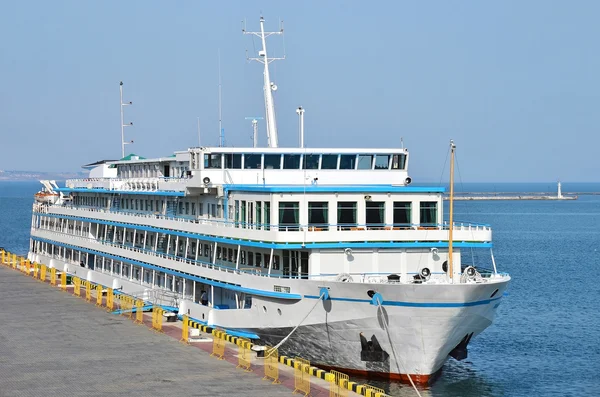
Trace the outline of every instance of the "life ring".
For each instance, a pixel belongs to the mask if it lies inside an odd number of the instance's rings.
[[[341,273],[336,277],[336,281],[339,282],[353,282],[353,278],[347,273]]]

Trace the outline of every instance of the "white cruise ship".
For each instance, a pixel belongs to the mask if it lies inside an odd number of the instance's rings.
[[[281,343],[280,352],[309,359],[312,364],[353,374],[362,374],[427,383],[450,356],[460,360],[466,357],[468,342],[491,324],[510,277],[497,271],[491,255],[492,270],[484,270],[476,263],[465,263],[461,251],[479,249],[492,251],[492,231],[488,225],[443,220],[443,187],[412,187],[408,170],[409,152],[405,149],[278,148],[272,91],[274,87],[269,77],[264,28],[261,17],[262,50],[258,53],[264,64],[264,89],[269,147],[238,148],[224,147],[196,147],[161,158],[148,159],[131,155],[116,161],[102,161],[84,166],[91,171],[87,179],[68,180],[64,188],[45,182],[44,195],[52,198],[34,203],[29,259],[163,305],[206,324],[271,345]]]

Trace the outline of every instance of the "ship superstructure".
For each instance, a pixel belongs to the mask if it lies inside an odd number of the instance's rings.
[[[444,221],[443,204],[444,187],[413,187],[408,171],[409,154],[407,149],[277,148],[277,129],[271,123],[269,148],[196,147],[154,160],[131,155],[118,160],[89,164],[90,178],[69,180],[63,188],[54,188],[60,199],[34,203],[29,259],[161,304],[212,326],[273,345],[289,337],[279,348],[327,367],[394,378],[408,375],[423,383],[438,371],[449,356],[464,359],[469,341],[492,323],[496,309],[511,277],[493,270],[484,271],[474,263],[464,263],[460,251],[492,248],[490,225]],[[453,253],[449,266],[449,247]]]

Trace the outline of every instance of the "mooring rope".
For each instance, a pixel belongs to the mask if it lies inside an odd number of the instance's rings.
[[[264,357],[266,358],[272,355],[273,352],[289,339],[289,338],[297,329],[308,317],[316,307],[318,304],[323,298],[325,294],[325,292],[323,292],[319,297],[316,302],[315,304],[307,314],[300,322],[285,338],[280,341],[277,345],[270,349],[271,351]]]
[[[398,368],[399,375],[401,372],[399,365],[399,359],[397,355],[393,344],[391,338],[387,322],[385,318],[385,314],[381,305],[381,300],[377,299],[378,306],[381,311],[382,317],[382,321],[384,325],[390,344],[395,361]],[[407,376],[410,382],[416,393],[420,397],[422,397],[419,391],[415,385],[406,367],[403,362],[402,365],[404,368]]]

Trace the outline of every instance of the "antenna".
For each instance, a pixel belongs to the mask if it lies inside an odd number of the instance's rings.
[[[125,145],[128,144],[135,142],[132,140],[128,142],[125,142],[124,133],[124,127],[131,126],[133,126],[133,122],[127,123],[129,124],[124,124],[124,106],[131,105],[133,104],[130,100],[128,103],[124,103],[123,100],[123,83],[124,82],[120,81],[120,105],[121,127],[121,137],[122,149],[122,158],[126,157],[125,156]]]
[[[263,120],[263,117],[247,117],[244,119],[248,120],[252,120],[253,132],[253,138],[252,136],[253,142],[253,146],[255,149],[258,145],[258,120]]]
[[[219,112],[219,147],[224,147],[224,130],[222,126],[222,94],[221,71],[220,48],[218,51],[218,90]]]
[[[401,148],[404,149],[404,146],[403,137],[400,138]]]
[[[258,57],[253,58],[247,57],[248,61],[256,61],[264,64],[264,94],[267,130],[268,147],[278,147],[278,139],[274,105],[272,91],[277,91],[277,86],[270,79],[269,68],[268,64],[276,60],[281,60],[285,59],[285,55],[280,58],[267,58],[266,38],[273,34],[282,35],[283,33],[283,23],[280,21],[280,30],[277,32],[264,32],[264,19],[261,15],[260,20],[260,32],[250,32],[246,31],[244,21],[242,24],[242,33],[256,36],[260,38],[262,43],[262,50],[258,50]]]
[[[200,126],[200,121],[198,116],[197,118],[197,125],[198,139],[198,143],[199,147],[201,147],[201,143]]]
[[[304,122],[303,122],[305,110],[302,106],[301,106],[296,109],[296,112],[299,116],[299,134],[300,148],[304,148]]]

